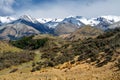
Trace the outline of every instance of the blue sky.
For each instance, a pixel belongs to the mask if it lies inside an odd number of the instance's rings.
[[[0,0],[0,16],[20,16],[26,14],[30,15],[37,18],[62,18],[64,17],[73,15],[74,16],[79,15],[77,16],[94,17],[104,15],[118,15],[119,17],[120,13],[120,8],[119,10],[120,4],[120,0]]]

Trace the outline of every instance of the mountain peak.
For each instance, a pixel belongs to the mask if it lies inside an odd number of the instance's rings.
[[[43,24],[48,22],[52,20],[52,18],[40,18],[36,20],[39,21],[40,23],[44,23]]]
[[[29,15],[22,15],[24,16],[20,16],[20,20],[21,19],[34,23],[36,22],[36,19],[34,18]]]
[[[120,16],[108,15],[106,16],[100,16],[102,17],[110,21],[110,20],[116,22],[120,21]]]
[[[8,23],[12,21],[17,20],[13,17],[9,16],[0,16],[0,22],[3,23]]]

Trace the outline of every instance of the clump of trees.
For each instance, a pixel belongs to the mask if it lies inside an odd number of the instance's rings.
[[[37,49],[44,46],[45,44],[48,40],[48,38],[38,39],[31,39],[35,36],[31,36],[27,37],[24,37],[19,40],[14,41],[10,41],[10,42],[12,45],[22,49],[29,49],[30,50]]]

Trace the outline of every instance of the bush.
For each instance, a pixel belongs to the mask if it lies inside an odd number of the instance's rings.
[[[34,59],[34,53],[26,51],[23,51],[18,53],[13,52],[15,53],[11,52],[0,53],[0,70],[6,68],[7,68],[13,65],[18,65],[25,62],[29,62],[29,61]]]
[[[119,68],[117,69],[120,70],[120,58],[119,58],[115,66]]]

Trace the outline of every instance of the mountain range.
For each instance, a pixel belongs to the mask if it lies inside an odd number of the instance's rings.
[[[24,15],[22,16],[18,17],[20,18],[15,18],[10,16],[0,17],[0,39],[8,39],[6,40],[14,39],[12,40],[18,39],[24,36],[27,36],[37,34],[49,34],[56,35],[69,34],[77,30],[78,28],[83,27],[87,25],[97,28],[98,28],[104,31],[108,29],[112,29],[118,27],[120,27],[120,16],[114,16],[110,15],[106,16],[102,16],[95,18],[87,18],[80,16],[71,16],[61,19],[54,18],[56,19],[48,18],[34,18],[28,15]]]
[[[19,18],[5,17],[1,19],[0,34],[0,80],[16,80],[14,79],[23,80],[77,80],[120,80],[120,28],[120,24],[119,17],[114,18],[113,20],[111,19],[100,17],[98,19],[92,18],[90,24],[89,21],[91,19],[87,19],[85,18],[80,16],[72,17],[67,17],[64,19],[51,19],[50,21],[43,19],[42,23],[41,21],[40,23],[40,19],[33,18],[30,16],[24,15]],[[23,37],[23,36],[27,36],[28,37]],[[48,35],[51,34],[53,35]]]

